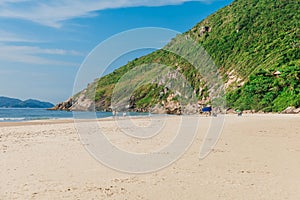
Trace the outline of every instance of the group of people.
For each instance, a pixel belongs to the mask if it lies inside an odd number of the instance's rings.
[[[211,116],[211,115],[215,117],[217,117],[217,112],[213,112],[213,110],[211,106],[209,105],[207,106],[203,108],[202,107],[202,111],[201,109],[202,113],[207,114],[205,115]],[[243,111],[238,109],[237,108],[236,113],[239,115],[237,116],[241,116],[243,115]]]
[[[208,105],[208,106],[202,108],[201,111],[203,113],[207,115],[205,116],[210,116],[217,117],[217,112],[213,112],[212,106]],[[112,112],[113,117],[115,117],[120,116],[119,114],[119,112],[114,110]],[[236,114],[237,112],[238,116],[242,116],[243,113],[244,112],[238,109],[237,111],[236,109]],[[126,117],[127,113],[126,115],[126,112],[122,112],[122,113],[121,117],[122,116],[125,117]]]
[[[114,110],[112,112],[113,117],[115,117],[119,116],[119,112]],[[123,112],[122,115],[124,117],[126,117],[127,113],[126,115],[126,112]]]

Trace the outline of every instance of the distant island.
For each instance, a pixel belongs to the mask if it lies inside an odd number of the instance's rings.
[[[12,98],[6,97],[0,97],[0,108],[50,108],[54,106],[52,103],[39,101],[38,100],[30,99],[23,101],[19,99]]]

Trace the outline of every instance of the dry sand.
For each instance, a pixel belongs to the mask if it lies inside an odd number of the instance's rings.
[[[72,121],[45,121],[21,123],[0,123],[0,199],[81,199],[85,200],[94,199],[126,199],[130,200],[139,199],[159,200],[178,199],[182,200],[217,199],[269,199],[300,199],[300,115],[256,115],[232,116],[226,116],[223,132],[219,141],[210,155],[203,160],[198,160],[199,150],[209,124],[209,117],[201,119],[202,125],[192,145],[183,157],[168,167],[157,172],[139,175],[119,172],[104,166],[91,157],[80,142]],[[113,142],[125,148],[130,148],[140,151],[158,146],[172,134],[167,131],[164,136],[153,138],[151,142],[123,138],[114,134],[118,129],[112,120],[102,120],[101,125]],[[178,117],[171,117],[166,130],[170,130],[178,124]],[[143,119],[135,119],[136,123],[141,123]]]

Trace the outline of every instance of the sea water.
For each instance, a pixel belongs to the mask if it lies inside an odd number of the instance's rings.
[[[69,119],[73,118],[73,112],[63,111],[54,111],[45,109],[41,109],[19,108],[0,108],[0,122],[10,122],[17,121],[15,122],[22,121],[38,120],[55,119]],[[112,117],[112,113],[110,112],[95,112],[97,118],[105,118]],[[126,114],[126,116],[142,116],[149,115],[146,113],[135,113],[131,112]],[[79,116],[92,116],[90,112],[81,112],[83,113]]]

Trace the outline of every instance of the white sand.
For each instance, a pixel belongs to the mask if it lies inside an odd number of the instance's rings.
[[[199,152],[202,141],[209,124],[209,118],[202,118],[203,125],[192,145],[182,158],[163,170],[152,173],[140,175],[123,173],[107,168],[95,160],[80,143],[73,123],[65,121],[61,122],[9,123],[0,123],[0,199],[81,199],[85,200],[94,199],[160,199],[164,200],[173,199],[187,200],[212,199],[267,199],[300,199],[300,115],[277,115],[269,114],[265,115],[226,116],[224,130],[218,143],[211,154],[203,160],[198,159]],[[120,135],[112,135],[116,129],[112,120],[102,120],[101,125],[113,142],[123,148],[139,151],[159,146],[171,137],[168,131],[162,136],[158,136],[150,142],[124,138]],[[167,130],[174,128],[178,123],[178,117],[171,117]],[[134,120],[139,124],[141,119]]]

